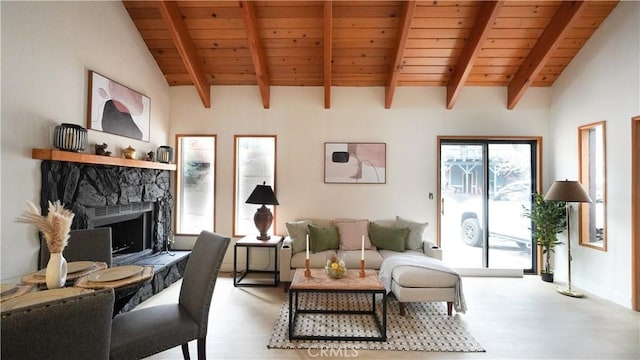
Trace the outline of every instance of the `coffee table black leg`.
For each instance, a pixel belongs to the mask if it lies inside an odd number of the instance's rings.
[[[378,316],[376,314],[376,301],[375,296],[376,298],[376,293],[373,293],[371,294],[372,298],[372,314],[373,312],[374,316]]]
[[[296,319],[298,315],[298,299],[299,295],[297,291],[290,291],[289,294],[289,340],[292,340],[295,330]]]
[[[289,340],[291,340],[291,335],[293,334],[293,330],[291,327],[291,326],[293,323],[293,321],[291,321],[291,317],[292,313],[291,309],[293,305],[292,303],[293,301],[293,292],[291,291],[289,291]]]
[[[383,336],[383,341],[387,341],[387,305],[386,292],[384,292],[382,301],[383,305],[383,328],[382,326],[383,331],[382,338]]]

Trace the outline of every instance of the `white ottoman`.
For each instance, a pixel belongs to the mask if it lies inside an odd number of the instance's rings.
[[[452,315],[452,310],[455,297],[455,288],[458,277],[455,275],[435,270],[412,266],[398,266],[393,269],[392,275],[391,290],[399,302],[401,315],[405,315],[405,308],[404,303],[409,302],[419,302],[428,301],[430,302],[438,301],[447,302],[447,311],[448,315]]]

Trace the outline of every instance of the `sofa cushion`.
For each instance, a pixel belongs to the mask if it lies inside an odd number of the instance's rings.
[[[408,228],[399,228],[382,226],[375,223],[370,223],[369,228],[369,235],[373,245],[380,249],[386,249],[401,252],[405,250],[406,244],[406,240],[410,231]]]
[[[310,268],[324,268],[326,262],[331,256],[336,254],[336,250],[328,250],[315,253],[311,253],[309,258],[310,262]],[[300,252],[291,256],[290,264],[290,268],[294,269],[297,268],[306,268],[306,252]]]
[[[392,279],[400,285],[404,287],[413,288],[450,288],[455,286],[458,278],[458,275],[447,273],[442,271],[411,266],[398,266],[393,269],[392,275]]]
[[[339,250],[337,255],[341,256],[345,263],[347,269],[351,269],[358,270],[360,267],[361,254],[362,254],[360,250],[355,250],[345,251]],[[383,260],[383,258],[378,250],[365,250],[364,254],[365,264],[365,269],[372,269],[379,270]]]
[[[401,228],[408,228],[410,232],[406,242],[406,249],[413,250],[417,250],[422,249],[423,245],[423,239],[424,233],[429,223],[421,223],[413,221],[403,218],[399,216],[396,216],[396,227]]]
[[[364,235],[364,249],[372,249],[372,245],[368,233],[369,220],[336,220],[334,224],[338,230],[340,241],[340,250],[361,250],[362,246],[362,238]]]
[[[314,253],[322,251],[334,249],[338,249],[339,245],[339,235],[336,227],[331,225],[329,226],[318,226],[311,224],[308,225],[309,235],[309,242],[310,250]]]
[[[307,250],[306,249],[306,237],[308,233],[308,225],[311,224],[311,221],[307,220],[300,221],[290,222],[285,223],[289,237],[291,237],[292,241],[292,252],[293,254]]]
[[[383,259],[383,260],[391,256],[395,256],[399,255],[400,253],[396,251],[379,249],[378,251]],[[422,251],[416,250],[406,250],[400,254],[415,255],[418,255],[425,256],[425,255]]]

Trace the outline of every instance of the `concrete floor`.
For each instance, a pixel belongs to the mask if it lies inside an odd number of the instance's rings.
[[[558,294],[555,290],[556,284],[543,283],[537,276],[526,276],[521,278],[463,277],[463,283],[468,309],[466,314],[453,314],[460,319],[472,336],[486,349],[486,353],[445,353],[386,351],[369,351],[345,352],[343,358],[370,359],[640,359],[640,314],[597,297],[588,295],[581,299],[571,298]],[[301,359],[342,358],[338,356],[323,356],[316,351],[267,349],[266,345],[281,305],[286,295],[282,288],[234,288],[230,273],[221,273],[213,296],[207,340],[207,359]],[[180,281],[139,306],[141,307],[177,301]],[[180,346],[151,357],[149,359],[182,359]],[[197,358],[196,341],[190,342],[191,358]]]

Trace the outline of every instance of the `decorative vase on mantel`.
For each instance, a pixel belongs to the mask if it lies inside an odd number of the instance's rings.
[[[47,265],[45,274],[46,284],[48,289],[55,289],[64,287],[66,282],[67,274],[67,262],[61,252],[56,253],[51,253],[50,258]]]

